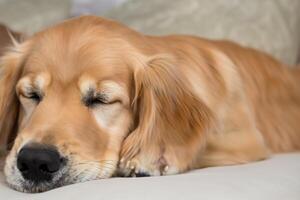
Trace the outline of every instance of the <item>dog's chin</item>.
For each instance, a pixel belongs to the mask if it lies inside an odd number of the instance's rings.
[[[26,180],[22,180],[15,182],[8,182],[8,185],[15,190],[22,192],[29,193],[37,193],[44,192],[60,187],[72,184],[89,181],[98,179],[96,178],[81,178],[83,179],[76,178],[78,179],[72,178],[71,181],[68,177],[68,175],[64,175],[66,176],[63,176],[59,179],[55,181],[48,181],[36,183],[36,182]]]
[[[48,191],[68,184],[61,182],[54,183],[52,182],[45,182],[37,183],[30,181],[25,181],[20,184],[18,184],[8,183],[10,187],[18,191],[28,193],[38,193]],[[71,184],[70,182],[69,184]]]
[[[76,175],[72,173],[71,172],[70,174],[68,170],[65,170],[55,175],[51,181],[45,181],[36,183],[36,182],[28,180],[26,180],[18,173],[13,173],[10,175],[6,176],[6,180],[9,186],[15,190],[22,192],[29,193],[38,193],[47,191],[60,187],[72,184],[84,182],[94,180],[106,178],[109,178],[107,177],[101,177],[97,174],[84,173],[80,173]]]
[[[12,173],[10,176],[6,175],[6,180],[9,186],[14,189],[21,192],[32,193],[36,193],[43,192],[57,188],[62,186],[71,184],[76,182],[81,182],[78,180],[79,181],[73,180],[69,180],[67,179],[68,175],[69,174],[65,173],[59,172],[61,173],[56,174],[51,181],[36,182],[28,180],[26,180],[18,173]]]

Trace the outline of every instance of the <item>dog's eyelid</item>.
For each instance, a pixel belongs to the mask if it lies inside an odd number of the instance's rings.
[[[44,96],[42,92],[36,89],[31,89],[28,91],[24,92],[20,91],[19,95],[25,98],[35,100],[33,101],[39,102],[43,99],[43,95]]]
[[[90,107],[101,104],[103,105],[107,104],[105,105],[111,104],[116,102],[111,102],[106,94],[99,92],[94,92],[96,91],[92,90],[93,89],[89,90],[85,96],[83,96],[82,100],[84,104],[88,107]]]

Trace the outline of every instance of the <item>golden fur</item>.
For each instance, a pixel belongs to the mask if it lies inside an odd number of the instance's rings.
[[[126,176],[142,174],[163,175],[178,173],[201,167],[238,164],[264,159],[273,153],[296,151],[300,149],[300,69],[287,67],[266,54],[225,41],[213,41],[190,36],[172,36],[156,37],[140,34],[116,22],[92,16],[85,16],[67,21],[38,33],[26,41],[6,53],[2,59],[0,87],[0,142],[3,147],[13,141],[17,132],[14,144],[6,160],[5,173],[9,184],[15,189],[29,192],[42,191],[62,185],[100,178],[106,178],[119,173]],[[18,151],[26,144],[33,142],[55,146],[63,156],[68,158],[67,172],[59,177],[68,176],[59,184],[38,185],[29,189],[23,186],[26,182],[15,167]],[[109,102],[91,107],[84,106],[82,98],[91,90],[102,93],[109,97]],[[43,95],[43,100],[38,103],[29,98],[28,91],[36,90]]]

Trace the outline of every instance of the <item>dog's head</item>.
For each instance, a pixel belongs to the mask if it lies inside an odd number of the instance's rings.
[[[117,164],[120,147],[123,140],[133,126],[133,113],[131,105],[133,96],[131,75],[132,71],[129,65],[129,53],[134,51],[127,40],[122,39],[127,30],[111,22],[94,17],[82,17],[59,25],[37,34],[30,39],[15,47],[2,58],[0,107],[1,111],[1,140],[10,143],[14,139],[13,135],[18,133],[13,146],[6,160],[5,171],[8,183],[18,190],[29,191],[33,192],[46,190],[62,185],[94,179],[110,177],[114,172]]]
[[[95,179],[106,178],[112,176],[116,169],[118,163],[120,150],[124,138],[134,130],[146,131],[147,126],[160,126],[166,129],[171,127],[186,132],[197,129],[203,128],[206,118],[198,109],[200,102],[188,92],[181,78],[181,74],[172,71],[172,65],[165,69],[165,65],[170,65],[169,58],[155,56],[164,52],[162,47],[160,53],[153,44],[143,36],[115,22],[95,17],[88,16],[67,21],[37,34],[5,54],[1,61],[0,98],[0,140],[2,146],[14,142],[5,163],[5,173],[8,183],[14,188],[21,191],[32,192],[44,191],[63,185]],[[188,135],[182,136],[170,136],[186,142],[183,137],[194,138]],[[153,109],[159,109],[159,113],[153,121]],[[159,121],[159,114],[165,122]],[[166,117],[166,112],[170,113],[170,117]]]

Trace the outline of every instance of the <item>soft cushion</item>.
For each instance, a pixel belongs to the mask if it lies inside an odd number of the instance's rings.
[[[265,200],[269,199],[276,200],[299,200],[300,196],[300,153],[288,154],[277,155],[270,159],[263,161],[242,165],[201,169],[178,175],[158,177],[132,178],[114,178],[103,180],[99,180],[82,183],[66,186],[42,193],[36,194],[28,194],[15,191],[11,189],[6,185],[2,174],[0,176],[0,198],[12,200],[18,199],[23,200],[33,200],[37,199],[46,200],[50,199],[79,200],[85,199],[90,200],[163,200],[169,199],[176,200],[181,200],[185,199],[190,200],[251,200]]]
[[[235,41],[245,45],[257,48],[266,51],[284,62],[290,64],[296,64],[300,43],[300,1],[296,0],[250,0],[233,0],[229,1],[223,0],[162,0],[130,0],[121,6],[116,8],[109,12],[106,16],[121,21],[134,28],[145,33],[158,35],[178,33],[185,34],[192,34],[214,39],[227,39]]]

